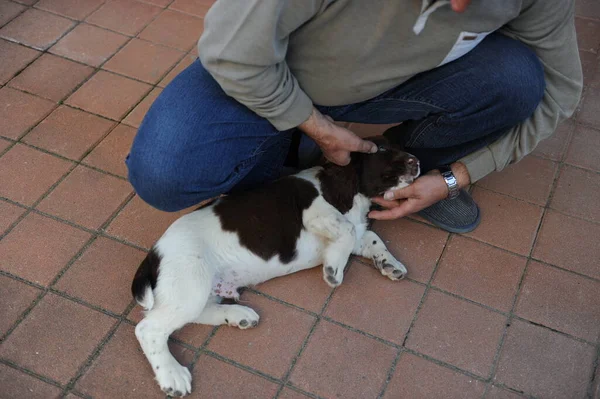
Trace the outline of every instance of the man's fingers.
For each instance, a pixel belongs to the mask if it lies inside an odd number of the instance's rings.
[[[405,199],[414,197],[414,188],[413,184],[408,186],[397,190],[391,191],[389,191],[384,194],[384,199],[387,200],[392,200]]]
[[[377,145],[370,141],[364,140],[358,137],[359,136],[354,136],[354,138],[350,144],[350,150],[354,152],[372,153],[376,153],[378,149]]]
[[[369,218],[377,220],[392,220],[400,218],[410,214],[404,210],[402,206],[399,206],[394,208],[386,210],[380,211],[371,211],[368,215]]]
[[[461,13],[465,11],[471,1],[472,0],[451,0],[451,4],[452,8],[455,12],[457,12]]]
[[[325,156],[327,159],[335,164],[342,166],[348,165],[350,162],[350,153],[347,151],[335,151],[337,152],[330,153],[326,153]]]
[[[383,207],[390,209],[396,207],[401,203],[397,201],[389,201],[384,199],[380,197],[376,197],[371,199],[373,202]]]

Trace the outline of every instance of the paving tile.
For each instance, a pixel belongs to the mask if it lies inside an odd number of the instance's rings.
[[[25,209],[22,208],[4,201],[0,201],[0,236],[25,212]]]
[[[75,374],[115,323],[115,319],[53,294],[48,293],[6,340],[0,350],[0,355],[4,358],[14,362],[35,372],[48,377],[65,385]]]
[[[200,17],[204,17],[210,8],[215,2],[215,0],[175,0],[168,8],[174,10],[194,15]]]
[[[305,395],[293,390],[290,388],[284,388],[278,397],[278,399],[305,399],[309,397]]]
[[[259,376],[252,374],[234,366],[213,358],[209,356],[203,355],[199,359],[194,368],[192,386],[192,394],[188,397],[192,398],[248,398],[265,399],[274,397],[279,387],[275,384]]]
[[[3,298],[3,305],[0,309],[0,336],[3,336],[14,324],[21,316],[24,311],[29,307],[41,292],[39,289],[28,285],[6,276],[0,275],[0,297]]]
[[[141,125],[143,119],[154,101],[163,90],[160,88],[154,88],[135,108],[131,111],[123,121],[124,124],[137,128]]]
[[[150,24],[139,34],[140,38],[186,51],[190,50],[197,42],[203,30],[203,20],[199,18],[186,14],[169,10],[165,10]]]
[[[57,399],[61,397],[62,389],[44,382],[36,378],[16,370],[3,364],[0,364],[0,386],[2,386],[2,398],[50,399]]]
[[[497,387],[492,385],[489,389],[485,399],[518,399],[525,398],[525,396],[509,390]]]
[[[92,304],[108,310],[120,315],[132,301],[130,289],[132,279],[140,263],[146,255],[144,252],[100,236],[66,272],[57,283],[54,288]]]
[[[105,0],[40,0],[35,5],[36,8],[48,11],[74,19],[78,20],[82,20],[100,6]]]
[[[148,83],[155,84],[184,56],[183,52],[172,48],[137,39],[133,39],[103,66],[104,69],[134,78]]]
[[[593,347],[573,340],[544,328],[515,320],[511,325],[500,356],[495,380],[515,389],[534,396],[552,398],[584,398],[590,380],[595,352]]]
[[[535,258],[600,280],[600,269],[597,264],[600,257],[600,248],[597,244],[597,239],[600,235],[600,225],[568,216],[549,210],[545,216],[533,254]]]
[[[79,166],[38,205],[38,209],[91,229],[99,229],[132,192],[131,186],[126,182],[109,175],[104,174],[85,167]]]
[[[180,73],[195,61],[198,57],[195,53],[190,52],[161,80],[157,86],[164,87],[168,84]]]
[[[158,240],[170,225],[185,213],[184,211],[175,213],[171,213],[160,211],[147,204],[136,195],[111,223],[106,230],[108,234],[135,244],[148,249]]]
[[[67,173],[72,164],[69,162],[25,146],[21,144],[17,144],[4,155],[0,159],[0,195],[7,198],[25,205],[31,205],[56,183],[57,180]]]
[[[123,118],[151,89],[149,85],[110,73],[104,71],[100,71],[67,99],[66,103],[75,107],[116,120]]]
[[[600,172],[600,164],[598,164],[598,159],[600,159],[600,130],[593,129],[581,125],[577,125],[565,160],[569,164]]]
[[[600,398],[600,367],[596,367],[596,373],[594,379],[591,391],[591,398],[596,399]]]
[[[484,377],[488,376],[505,325],[506,317],[462,300],[434,291],[430,291],[406,342],[406,347]]]
[[[160,7],[163,8],[167,7],[172,1],[173,0],[139,0],[142,1],[144,3],[155,5]]]
[[[91,66],[98,67],[118,51],[118,49],[126,43],[128,39],[127,37],[110,31],[86,24],[80,24],[63,38],[49,50],[50,52]]]
[[[471,193],[481,210],[481,224],[472,232],[465,235],[522,255],[529,255],[538,227],[542,213],[542,208],[535,205],[476,187]]]
[[[466,298],[506,312],[510,311],[519,282],[526,264],[526,259],[476,241],[458,236],[454,236],[450,242],[433,281],[434,285],[440,288]]]
[[[407,219],[402,219],[393,221],[377,221],[373,223],[372,230],[377,233],[384,242],[392,254],[405,265],[408,271],[407,276],[415,280],[427,283],[440,257],[447,240],[448,233]]]
[[[600,129],[600,114],[597,109],[600,109],[600,87],[589,87],[586,91],[578,118],[578,121],[595,127]]]
[[[253,308],[261,317],[258,327],[247,330],[241,330],[231,327],[221,327],[208,345],[209,349],[226,357],[279,378],[283,377],[312,327],[314,320],[312,316],[260,296],[248,293],[243,293],[243,304]]]
[[[8,0],[0,0],[0,26],[4,25],[22,12],[26,7]]]
[[[343,283],[334,293],[324,315],[342,323],[395,343],[401,345],[407,332],[425,290],[424,286],[408,281],[392,281],[385,277],[378,271],[371,267],[354,261],[345,276]]]
[[[35,9],[29,9],[0,29],[0,37],[33,47],[40,50],[45,50],[53,44],[73,26],[74,22],[68,19],[43,11]]]
[[[481,398],[485,389],[485,383],[441,366],[409,353],[403,353],[401,357],[383,398],[395,399],[400,398]]]
[[[79,160],[97,143],[102,139],[115,124],[115,123],[106,119],[72,108],[65,106],[60,106],[23,138],[22,141],[61,155],[68,158]]]
[[[127,168],[125,164],[125,159],[129,151],[137,130],[124,124],[120,124],[105,138],[98,145],[83,161],[84,163],[117,175],[127,177]]]
[[[49,54],[44,54],[31,65],[15,78],[8,84],[12,87],[26,91],[57,102],[61,100],[69,94],[82,82],[93,73],[93,69],[89,67]]]
[[[593,20],[576,17],[575,19],[575,23],[577,34],[578,47],[581,50],[592,52],[595,54],[600,46],[600,21]]]
[[[314,393],[322,397],[361,398],[376,398],[382,389],[393,360],[396,355],[396,350],[377,341],[329,322],[322,320],[316,328],[294,369],[290,378],[292,384],[306,391]]]
[[[154,374],[135,336],[134,327],[126,324],[121,324],[113,336],[103,349],[99,356],[94,360],[90,367],[77,383],[74,389],[90,396],[100,398],[166,398],[164,394],[154,379]],[[169,345],[171,352],[179,362],[186,366],[190,364],[193,358],[193,352],[176,344],[170,343]]]
[[[53,102],[7,87],[0,88],[0,136],[17,139],[24,133],[50,113],[55,106]]]
[[[587,18],[591,18],[600,19],[600,4],[595,0],[577,0],[575,3],[575,10],[577,16],[582,16]]]
[[[545,206],[553,184],[557,168],[557,163],[548,160],[530,156],[524,158],[520,162],[508,166],[500,172],[494,172],[478,182],[479,186],[540,205]]]
[[[516,314],[521,317],[565,333],[593,342],[597,340],[600,335],[600,295],[600,282],[598,282],[547,266],[537,262],[531,262],[521,292],[516,309]]]
[[[259,285],[255,288],[268,295],[275,297],[304,309],[305,309],[319,314],[332,290],[323,280],[322,266],[319,266],[314,268],[308,269],[285,276],[273,279]]]
[[[0,84],[4,84],[14,76],[18,72],[24,68],[40,54],[40,52],[5,40],[0,39],[0,59],[2,59],[2,68],[0,68]]]
[[[159,7],[133,0],[109,0],[99,9],[86,19],[87,22],[130,36],[136,35],[163,10]]]
[[[550,203],[550,207],[574,216],[578,216],[591,221],[600,222],[600,207],[598,207],[598,199],[600,196],[600,175],[596,172],[584,170],[565,165],[560,174],[554,194]]]
[[[40,215],[33,213],[23,219],[0,243],[1,269],[35,283],[46,286],[50,283],[57,274],[77,252],[81,249],[91,236],[85,232]]]
[[[575,124],[572,119],[567,119],[560,124],[552,136],[540,143],[532,153],[532,154],[550,159],[554,161],[561,161],[563,158],[565,153]]]
[[[585,87],[589,86],[593,82],[594,78],[598,65],[598,54],[593,53],[585,51],[580,51],[580,59],[582,68],[583,76],[583,83]]]
[[[11,141],[1,138],[0,139],[0,154],[2,154],[12,143]]]
[[[215,327],[213,326],[192,323],[185,326],[181,329],[173,333],[171,337],[183,342],[194,347],[199,347],[203,345]],[[136,308],[140,308],[138,305]]]

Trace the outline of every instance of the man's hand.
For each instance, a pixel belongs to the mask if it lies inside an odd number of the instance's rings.
[[[451,6],[454,11],[457,12],[461,13],[465,11],[471,1],[472,0],[451,0]]]
[[[438,170],[434,170],[418,178],[410,185],[404,188],[391,192],[386,192],[384,198],[373,198],[374,202],[388,209],[381,211],[371,211],[368,216],[373,219],[380,220],[390,220],[400,218],[415,213],[432,205],[448,197],[448,186]],[[451,168],[457,180],[459,188],[464,188],[470,184],[470,178],[466,167],[461,163],[453,163]]]
[[[356,152],[373,153],[377,152],[377,147],[374,143],[363,140],[349,130],[341,127],[335,124],[332,119],[321,114],[315,107],[309,119],[298,127],[316,142],[322,150],[324,155],[329,161],[342,166],[347,165],[350,161],[350,152]]]

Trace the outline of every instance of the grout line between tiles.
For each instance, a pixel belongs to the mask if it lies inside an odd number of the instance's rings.
[[[385,379],[379,394],[378,393],[377,399],[382,399],[385,392],[386,392],[390,382],[393,377],[394,374],[398,363],[404,351],[403,352],[402,348],[398,348],[397,353],[387,374],[386,379]]]
[[[14,369],[44,382],[59,388],[63,390],[64,386],[58,382],[52,379],[37,373],[33,371],[21,366],[16,363],[6,359],[0,358],[0,364],[3,364]]]
[[[11,18],[4,23],[2,24],[0,24],[0,29],[4,27],[20,16],[31,7],[28,6],[17,2],[12,2],[11,0],[11,3],[17,4],[23,6],[24,8],[19,12]]]
[[[600,377],[598,370],[600,366],[600,342],[596,349],[596,355],[593,363],[591,376],[587,391],[587,398],[594,399],[594,386],[597,385],[598,393],[600,393],[600,381],[597,381],[597,378]]]

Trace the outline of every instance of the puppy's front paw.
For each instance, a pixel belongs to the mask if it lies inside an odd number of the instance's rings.
[[[334,288],[338,286],[342,283],[344,270],[340,270],[331,266],[323,266],[323,274],[324,280],[330,287]]]
[[[377,267],[380,270],[382,275],[386,276],[392,280],[400,280],[404,278],[407,273],[407,269],[402,263],[397,260],[393,258],[383,258],[375,263]]]
[[[159,384],[161,389],[167,394],[174,397],[181,397],[191,393],[191,382],[192,378],[189,369],[174,361],[168,365],[159,366],[155,371],[156,375],[156,379]]]

